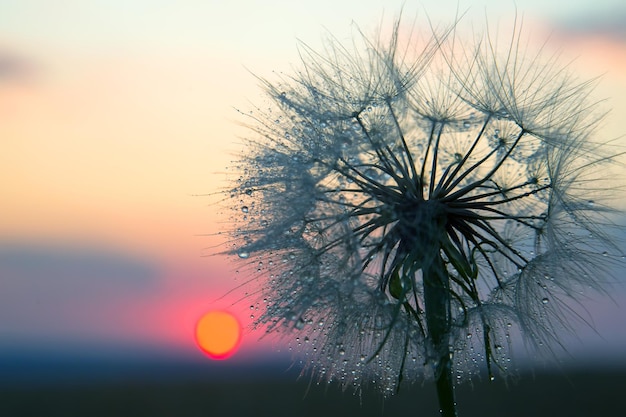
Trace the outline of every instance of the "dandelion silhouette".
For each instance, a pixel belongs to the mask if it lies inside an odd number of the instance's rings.
[[[522,49],[518,24],[503,49],[487,35],[470,48],[457,40],[454,28],[432,33],[426,42],[411,31],[405,40],[398,20],[388,40],[359,35],[350,49],[331,37],[321,53],[301,45],[302,68],[276,82],[262,81],[273,105],[248,113],[255,136],[249,140],[246,152],[236,166],[241,176],[230,193],[237,213],[232,252],[254,266],[263,312],[255,321],[269,331],[290,335],[320,380],[334,381],[357,390],[364,384],[378,386],[386,395],[395,392],[403,381],[434,378],[443,416],[456,416],[453,385],[485,368],[490,378],[510,370],[513,331],[522,333],[533,346],[558,346],[557,333],[578,318],[569,301],[590,287],[598,288],[607,271],[606,255],[616,252],[607,234],[610,190],[603,178],[603,166],[613,159],[606,146],[592,141],[591,134],[602,117],[589,97],[593,82],[579,82],[551,58],[544,63]]]

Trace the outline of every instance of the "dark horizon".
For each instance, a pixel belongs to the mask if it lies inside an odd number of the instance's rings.
[[[292,367],[284,361],[247,363],[184,361],[179,362],[151,361],[147,358],[142,362],[87,363],[79,361],[70,362],[68,357],[65,362],[31,362],[29,366],[15,362],[13,369],[7,369],[5,356],[0,362],[0,415],[9,417],[32,416],[127,416],[148,415],[152,417],[167,416],[240,416],[305,417],[358,415],[376,417],[404,415],[435,416],[438,408],[433,384],[428,380],[402,386],[398,394],[386,399],[373,387],[364,387],[361,391],[343,390],[335,383],[320,383],[306,375],[299,378],[299,367]],[[623,409],[621,398],[626,387],[626,367],[604,368],[590,366],[586,368],[544,371],[524,372],[514,377],[489,382],[485,376],[477,377],[471,382],[457,385],[457,396],[460,416],[480,415],[484,417],[497,416],[577,417],[601,415],[618,415]],[[21,371],[22,379],[14,379]]]
[[[122,383],[127,380],[162,379],[193,380],[209,382],[251,382],[269,380],[295,381],[300,375],[304,360],[287,351],[281,352],[266,351],[261,353],[241,352],[226,360],[214,360],[199,352],[178,351],[171,349],[165,349],[138,347],[89,349],[79,346],[73,349],[47,350],[22,348],[0,348],[0,387],[21,385],[25,387],[64,383],[71,385],[75,383]],[[516,361],[514,375],[552,374],[563,375],[591,372],[600,373],[609,372],[626,373],[626,358],[617,354],[612,358],[605,355],[599,358],[583,357],[562,358],[558,361],[548,360],[534,360],[528,357]]]

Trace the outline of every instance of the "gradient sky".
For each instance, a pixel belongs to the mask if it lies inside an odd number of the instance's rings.
[[[221,256],[201,256],[217,252],[218,237],[204,236],[220,231],[214,197],[197,195],[218,191],[242,130],[236,108],[247,109],[249,102],[262,103],[263,98],[251,71],[262,76],[289,69],[297,61],[296,38],[317,46],[326,28],[342,39],[349,39],[353,19],[366,31],[375,29],[383,12],[392,19],[405,1],[332,0],[205,1],[141,0],[64,1],[0,0],[0,349],[27,347],[42,351],[87,346],[99,347],[156,346],[196,353],[192,326],[204,310],[228,307],[248,323],[248,302],[236,304],[226,292],[238,284],[236,266]],[[532,1],[517,2],[517,12],[524,15],[526,29],[549,35],[566,57],[579,57],[572,64],[583,77],[603,76],[597,91],[613,110],[602,133],[609,139],[626,134],[626,8],[617,8],[622,1]],[[595,319],[600,336],[583,329],[581,342],[571,342],[573,354],[591,355],[599,349],[612,353],[626,350],[626,292],[623,285],[614,291],[615,303],[599,297],[585,304]],[[501,1],[428,1],[413,7],[405,4],[405,15],[426,23],[424,10],[435,21],[449,22],[457,11],[472,6],[464,19],[481,28],[487,15],[490,23],[509,23],[516,7]],[[268,347],[253,333],[246,336],[241,350],[251,353]]]

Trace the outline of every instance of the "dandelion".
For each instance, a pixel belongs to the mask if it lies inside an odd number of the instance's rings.
[[[390,395],[404,382],[428,377],[435,380],[443,416],[456,416],[453,384],[485,369],[491,379],[509,370],[513,335],[519,332],[534,346],[559,346],[555,335],[577,316],[569,301],[588,287],[598,288],[608,269],[603,252],[616,253],[608,233],[611,190],[603,179],[603,167],[613,159],[607,147],[593,141],[591,136],[601,117],[590,97],[593,82],[579,82],[552,58],[544,63],[521,49],[519,32],[516,28],[503,49],[487,35],[472,47],[460,43],[451,28],[421,39],[412,31],[405,37],[398,20],[388,40],[359,35],[350,48],[331,38],[322,52],[301,45],[302,68],[276,82],[263,81],[272,106],[249,113],[254,134],[237,166],[241,177],[230,192],[235,208],[232,252],[253,267],[263,311],[255,320],[269,331],[288,335],[320,380],[337,381],[346,388],[372,384]]]

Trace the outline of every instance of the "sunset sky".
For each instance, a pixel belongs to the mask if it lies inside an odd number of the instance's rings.
[[[300,1],[100,0],[0,0],[0,351],[24,348],[34,352],[82,348],[160,348],[200,356],[193,339],[195,321],[206,311],[223,307],[237,314],[245,326],[250,320],[249,302],[234,303],[237,298],[226,293],[242,282],[235,262],[224,256],[205,256],[219,252],[223,237],[213,235],[228,226],[218,222],[218,197],[205,195],[221,190],[232,153],[239,149],[238,137],[244,134],[236,108],[245,109],[264,100],[253,73],[269,77],[273,71],[288,71],[297,60],[297,38],[315,47],[326,29],[348,41],[354,20],[367,32],[394,18],[404,2],[406,17],[427,24],[426,12],[434,22],[450,23],[458,10],[470,9],[462,21],[481,29],[487,16],[490,24],[509,24],[515,11],[514,2],[425,0],[414,6],[411,1],[333,0]],[[524,30],[549,37],[562,52],[584,79],[602,75],[597,92],[612,110],[604,126],[603,137],[615,138],[626,134],[626,10],[621,0],[548,1],[517,1],[517,13],[524,16]],[[583,328],[580,341],[567,342],[573,355],[580,358],[626,351],[626,283],[613,290],[614,301],[598,296],[584,304],[594,318],[599,335]],[[245,334],[239,356],[250,356],[273,347],[270,341],[258,342],[258,333]]]

